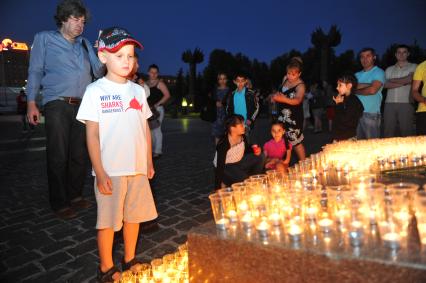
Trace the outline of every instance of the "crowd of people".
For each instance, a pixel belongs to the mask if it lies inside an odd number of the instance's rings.
[[[293,149],[299,161],[305,159],[304,133],[310,126],[316,134],[323,130],[323,120],[326,115],[328,131],[332,133],[333,141],[380,138],[383,130],[383,137],[425,135],[426,90],[420,86],[426,82],[426,62],[417,65],[408,61],[410,48],[406,45],[398,45],[395,50],[396,64],[383,70],[376,65],[376,54],[374,48],[365,48],[358,52],[362,70],[354,74],[348,73],[339,76],[335,93],[327,82],[314,83],[308,88],[302,79],[303,65],[301,58],[295,57],[289,61],[282,83],[273,94],[268,97],[272,105],[270,112],[272,118],[271,131],[272,139],[263,146],[263,154],[258,152],[259,146],[251,151],[250,138],[250,129],[252,129],[259,112],[259,99],[247,83],[248,77],[240,72],[234,78],[235,89],[232,93],[226,86],[226,75],[221,72],[219,84],[221,89],[227,89],[223,94],[214,96],[217,107],[217,118],[214,122],[213,133],[217,144],[214,162],[216,173],[215,188],[227,186],[242,181],[252,174],[263,172],[268,169],[287,170]],[[383,88],[388,89],[383,112],[382,110]],[[226,125],[220,128],[215,125]],[[416,111],[414,103],[418,103]]]
[[[30,124],[34,126],[40,122],[40,112],[34,100],[42,88],[42,101],[45,117],[48,189],[51,209],[61,218],[68,219],[76,217],[76,211],[90,207],[91,203],[81,197],[89,158],[92,163],[97,210],[98,245],[100,261],[97,279],[101,282],[112,282],[120,277],[120,269],[114,265],[112,254],[114,232],[123,229],[124,247],[121,270],[132,270],[140,262],[134,257],[140,223],[158,217],[149,182],[155,174],[153,160],[163,154],[161,125],[164,118],[164,105],[170,97],[168,87],[159,77],[159,66],[149,65],[147,81],[137,75],[138,63],[135,48],[143,48],[141,43],[123,28],[113,27],[102,30],[97,45],[97,54],[89,41],[81,36],[89,13],[80,0],[63,0],[57,7],[55,17],[57,30],[40,32],[35,35],[30,60],[27,97],[21,94],[18,105],[20,115],[25,113]],[[298,56],[290,60],[281,84],[269,98],[274,107],[272,111],[271,138],[264,146],[250,145],[250,134],[260,111],[258,98],[247,75],[241,71],[232,79],[235,86],[233,91],[225,73],[219,73],[217,86],[210,95],[215,100],[216,116],[212,129],[216,145],[214,161],[216,175],[215,188],[227,186],[268,169],[285,170],[289,165],[293,150],[299,160],[305,159],[304,134],[311,111],[314,118],[314,132],[322,132],[322,117],[326,113],[329,130],[333,130],[333,140],[373,138],[380,137],[382,89],[388,88],[384,114],[384,136],[395,136],[397,125],[400,135],[412,135],[414,114],[411,98],[417,102],[416,126],[417,134],[426,134],[426,88],[420,86],[426,82],[426,61],[418,66],[407,61],[409,48],[401,44],[396,51],[397,63],[384,71],[375,65],[376,52],[369,47],[360,51],[360,59],[363,69],[355,74],[343,74],[337,81],[337,95],[331,95],[331,86],[324,82],[312,85],[308,95],[306,83],[302,80],[303,62]]]

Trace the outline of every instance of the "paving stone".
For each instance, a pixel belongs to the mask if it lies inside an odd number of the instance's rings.
[[[149,238],[150,239],[156,242],[162,242],[176,235],[178,235],[177,234],[176,230],[172,229],[168,228],[170,229],[163,229],[154,234],[150,235]]]
[[[171,208],[172,209],[169,209],[165,211],[161,212],[162,215],[171,217],[172,216],[179,214],[181,211]]]
[[[14,245],[13,247],[8,249],[1,253],[1,260],[3,260],[7,259],[11,257],[15,257],[17,255],[25,253],[26,251],[22,246],[18,246]]]
[[[90,253],[88,253],[81,256],[76,257],[71,261],[66,264],[66,267],[71,269],[74,270],[80,269],[84,267],[93,263],[96,265],[98,264],[98,257]]]
[[[167,226],[166,227],[174,225],[180,222],[183,218],[179,216],[172,216],[174,217],[170,217],[159,220],[158,223],[163,226]]]
[[[62,223],[62,222],[57,219],[52,219],[52,220],[39,224],[34,224],[28,228],[29,231],[33,233],[38,232],[41,230],[49,229],[53,229],[53,227]]]
[[[54,233],[51,234],[51,238],[52,238],[55,240],[61,240],[65,238],[70,236],[77,235],[81,234],[82,231],[80,229],[73,227],[72,228],[68,228],[62,231]]]
[[[59,264],[63,264],[72,259],[72,258],[68,253],[64,252],[59,252],[47,257],[42,260],[41,261],[42,266],[47,270],[49,270]]]
[[[46,246],[40,248],[40,251],[44,254],[49,254],[54,253],[60,250],[65,250],[75,245],[76,243],[76,242],[69,240],[62,240]]]
[[[190,209],[188,210],[187,210],[180,214],[180,216],[184,217],[185,218],[193,218],[197,215],[200,214],[200,210],[196,209]]]
[[[22,245],[25,249],[29,250],[38,249],[42,246],[50,245],[54,243],[54,241],[44,232],[38,232],[33,234],[27,235],[22,238],[17,239],[13,239],[11,240],[11,244],[18,244]]]
[[[94,271],[96,271],[98,267],[98,262],[97,260],[95,261],[86,263],[81,269],[81,263],[78,265],[80,265],[80,269],[72,274],[66,278],[63,278],[69,283],[79,283],[84,282],[90,278],[95,274]]]
[[[213,215],[210,213],[206,214],[200,214],[194,217],[193,220],[194,220],[201,224],[213,220]]]
[[[175,237],[171,240],[174,242],[179,245],[184,243],[187,242],[187,235],[180,235],[182,236]]]
[[[97,243],[96,239],[91,239],[76,246],[68,250],[68,253],[75,257],[82,255],[91,251],[97,250]]]
[[[40,258],[41,257],[40,254],[33,251],[29,252],[28,252],[17,254],[16,255],[5,260],[5,262],[8,267],[8,268],[13,269],[17,267],[21,266],[27,263]]]
[[[33,263],[31,263],[19,267],[19,268],[5,274],[0,275],[0,282],[5,283],[14,283],[22,281],[22,279],[39,273],[42,271],[38,266]]]
[[[68,270],[64,268],[57,268],[59,269],[55,269],[48,272],[43,272],[43,274],[39,276],[33,278],[33,277],[22,282],[29,283],[37,283],[56,282],[65,282],[60,278],[62,277],[69,273],[69,270]]]
[[[189,231],[190,229],[199,225],[198,223],[190,219],[189,219],[182,222],[175,226],[176,229],[183,231]]]
[[[85,241],[89,239],[95,238],[97,235],[97,230],[93,229],[91,229],[83,233],[76,235],[72,237],[73,240],[78,242]]]

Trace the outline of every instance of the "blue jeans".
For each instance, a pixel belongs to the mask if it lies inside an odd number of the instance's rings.
[[[380,138],[381,115],[380,113],[370,113],[364,112],[358,123],[357,130],[357,139],[367,139]]]

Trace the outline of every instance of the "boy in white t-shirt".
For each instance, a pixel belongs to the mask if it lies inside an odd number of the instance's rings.
[[[112,254],[114,231],[119,231],[122,227],[124,222],[123,234],[124,242],[124,257],[122,261],[122,270],[136,270],[139,263],[135,257],[135,253],[140,223],[154,219],[158,217],[148,180],[154,176],[151,147],[151,138],[147,120],[152,114],[148,105],[143,87],[127,79],[136,61],[134,54],[134,47],[142,48],[141,44],[122,28],[113,27],[103,31],[99,39],[98,55],[101,62],[105,64],[107,69],[107,74],[102,78],[88,86],[85,93],[77,116],[78,120],[86,124],[87,144],[95,178],[95,194],[98,208],[97,212],[98,245],[100,260],[100,266],[98,272],[98,282],[111,282],[120,279],[120,270],[114,266]]]

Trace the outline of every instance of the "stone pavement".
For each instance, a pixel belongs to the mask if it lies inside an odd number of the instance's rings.
[[[0,120],[1,135],[0,141],[0,282],[93,282],[98,263],[95,226],[96,218],[96,207],[94,198],[92,177],[88,174],[84,194],[94,204],[90,209],[79,211],[77,218],[67,221],[59,220],[49,209],[45,168],[44,133],[42,125],[38,127],[32,132],[22,134],[18,116],[9,116],[1,115]],[[137,250],[137,257],[147,262],[152,259],[174,251],[178,245],[185,242],[187,232],[193,227],[211,220],[210,204],[207,196],[213,189],[213,171],[212,162],[214,150],[210,134],[210,124],[197,119],[166,119],[164,125],[164,155],[155,162],[156,176],[151,183],[159,215],[157,224],[146,230],[142,225]],[[330,138],[326,133],[317,135],[306,134],[307,152],[317,152]],[[266,119],[261,119],[256,125],[252,137],[253,142],[263,144],[269,137],[269,127]],[[116,235],[114,258],[117,263],[122,259],[122,235],[119,231]]]

